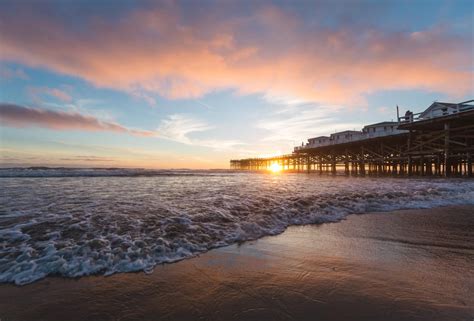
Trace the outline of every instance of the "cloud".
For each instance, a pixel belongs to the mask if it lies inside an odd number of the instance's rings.
[[[274,115],[257,123],[256,127],[264,130],[266,134],[262,139],[263,142],[283,142],[294,143],[306,138],[324,135],[328,135],[335,131],[352,129],[359,130],[364,126],[358,123],[341,122],[334,110],[340,110],[340,106],[315,106],[312,104],[297,104],[299,105],[287,106],[278,109]]]
[[[28,76],[22,69],[18,68],[11,68],[4,66],[0,66],[0,78],[6,80],[15,79],[19,79],[26,80],[30,78]]]
[[[333,25],[318,24],[316,20],[307,21],[297,14],[275,6],[254,4],[250,13],[234,12],[230,4],[211,10],[197,10],[191,16],[191,8],[174,4],[143,9],[137,8],[118,17],[105,17],[81,15],[81,27],[63,19],[48,5],[36,11],[19,4],[14,15],[6,9],[0,14],[1,44],[0,59],[49,69],[57,72],[80,77],[98,86],[124,90],[153,104],[153,96],[157,94],[172,99],[200,97],[215,90],[232,89],[241,94],[259,93],[269,97],[284,97],[289,100],[306,101],[352,106],[366,104],[366,95],[379,90],[404,89],[418,89],[436,91],[453,95],[463,95],[472,90],[472,53],[470,35],[451,34],[448,27],[434,27],[414,32],[402,31],[387,31],[353,23],[350,18]]]
[[[41,102],[40,96],[45,95],[56,98],[57,99],[65,103],[68,103],[72,102],[72,97],[65,91],[57,88],[41,87],[29,87],[28,89],[28,93],[32,96],[33,100],[37,102]]]
[[[67,158],[61,158],[58,160],[63,161],[70,161],[89,162],[114,162],[115,160],[111,158],[96,156],[90,155],[92,156],[87,156],[77,155],[79,156],[74,156]]]
[[[82,114],[75,112],[66,112],[49,110],[33,108],[6,103],[0,103],[0,124],[13,127],[39,127],[57,130],[103,131],[121,133],[126,133],[139,136],[155,136],[157,132],[143,130],[131,129],[116,123],[103,121],[91,116]]]
[[[195,119],[189,116],[180,114],[175,114],[169,116],[161,122],[161,124],[158,129],[162,137],[163,137],[183,143],[190,144],[192,140],[188,137],[189,133],[206,131],[213,128],[206,123],[200,120]]]
[[[189,145],[205,147],[216,149],[229,149],[238,145],[243,145],[243,143],[236,140],[214,139],[201,139],[192,137],[192,134],[207,131],[214,128],[205,122],[194,118],[188,115],[178,114],[171,115],[161,121],[159,127],[156,131],[152,131],[129,128],[114,122],[101,120],[90,115],[85,115],[75,111],[69,112],[33,108],[7,103],[0,103],[0,124],[6,126],[22,128],[27,127],[39,127],[57,130],[68,130],[91,131],[95,132],[100,131],[131,134],[136,136],[155,137],[169,140]]]
[[[159,137],[189,145],[207,147],[215,149],[230,149],[238,145],[243,145],[243,143],[237,140],[213,139],[200,139],[191,137],[193,133],[204,132],[213,129],[213,127],[203,121],[184,114],[174,114],[163,120],[157,130],[160,134]]]
[[[376,110],[379,114],[388,115],[393,115],[393,107],[381,106],[382,107],[378,107]]]
[[[157,105],[156,99],[149,94],[145,92],[138,90],[130,92],[131,95],[139,99],[143,100],[149,105],[152,107],[156,107]]]

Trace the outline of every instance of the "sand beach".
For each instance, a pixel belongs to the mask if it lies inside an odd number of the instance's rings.
[[[22,287],[4,283],[0,287],[0,317],[2,321],[51,320],[304,320],[472,320],[474,313],[474,206],[453,206],[428,209],[352,215],[342,222],[317,225],[293,226],[281,234],[212,250],[197,257],[156,267],[153,273],[122,273],[109,276],[92,276],[75,279],[50,277]]]

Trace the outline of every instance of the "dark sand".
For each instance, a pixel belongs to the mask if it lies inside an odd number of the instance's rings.
[[[140,273],[119,274],[109,277],[95,276],[78,279],[49,278],[26,286],[0,285],[0,321],[29,320],[250,320],[430,320],[474,320],[474,206],[456,207],[351,216],[344,222],[314,226],[291,227],[281,235],[214,250],[195,258],[157,267],[151,275]]]

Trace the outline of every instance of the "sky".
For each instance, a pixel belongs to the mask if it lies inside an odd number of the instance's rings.
[[[348,129],[359,130],[365,125],[382,121],[396,120],[396,105],[403,114],[408,109],[419,113],[435,101],[463,102],[474,97],[474,3],[470,1],[374,1],[343,0],[335,1],[130,1],[94,0],[66,1],[24,0],[20,1],[2,0],[0,4],[0,167],[33,166],[171,168],[228,168],[230,159],[289,153],[308,138]]]

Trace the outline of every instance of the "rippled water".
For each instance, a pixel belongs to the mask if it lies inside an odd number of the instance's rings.
[[[0,183],[2,187],[0,218],[0,282],[29,283],[50,275],[75,277],[97,273],[109,274],[143,270],[148,273],[157,264],[176,261],[219,246],[280,233],[289,225],[331,222],[339,221],[349,214],[457,204],[474,204],[474,182],[466,180],[321,177],[317,175],[295,174],[274,175],[270,174],[197,171],[92,170],[38,170],[0,170]]]

